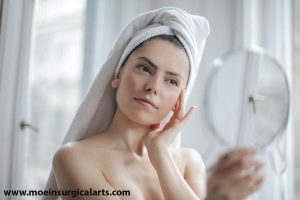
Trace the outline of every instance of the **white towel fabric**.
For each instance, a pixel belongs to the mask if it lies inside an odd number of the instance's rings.
[[[116,110],[115,89],[111,87],[111,82],[118,72],[120,67],[130,52],[140,43],[154,36],[163,34],[174,35],[179,39],[184,46],[189,58],[190,70],[190,74],[186,91],[186,101],[189,96],[193,87],[196,78],[206,41],[209,34],[209,22],[202,16],[192,15],[181,9],[172,7],[165,7],[144,13],[138,16],[126,26],[124,30],[120,33],[108,55],[95,80],[81,103],[77,112],[69,128],[63,143],[79,140],[100,132],[106,128],[110,123]],[[51,169],[51,172],[46,187],[47,190],[57,190],[55,179]],[[43,199],[55,199],[58,197],[50,196],[44,196]]]

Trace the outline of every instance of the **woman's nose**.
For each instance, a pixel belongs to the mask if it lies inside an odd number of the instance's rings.
[[[149,79],[145,85],[145,91],[148,92],[153,93],[155,95],[159,94],[158,93],[158,86],[159,78],[157,77],[153,77],[149,78]]]

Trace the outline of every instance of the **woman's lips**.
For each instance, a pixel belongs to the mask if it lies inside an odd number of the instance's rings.
[[[137,97],[133,98],[141,104],[146,106],[150,106],[156,109],[158,108],[150,101],[144,98],[135,98]]]

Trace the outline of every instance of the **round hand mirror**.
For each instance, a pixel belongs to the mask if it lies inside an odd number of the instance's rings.
[[[204,100],[207,119],[212,131],[222,143],[228,146],[245,146],[264,147],[272,142],[273,140],[281,135],[286,126],[288,118],[290,97],[288,84],[286,76],[282,68],[277,61],[262,50],[258,48],[256,49],[247,49],[231,53],[214,60],[212,69],[206,83],[205,98]]]

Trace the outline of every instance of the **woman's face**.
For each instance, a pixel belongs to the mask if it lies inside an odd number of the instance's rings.
[[[159,122],[170,112],[172,108],[177,102],[180,92],[186,87],[189,71],[189,63],[188,58],[184,50],[168,41],[162,40],[157,38],[148,41],[132,53],[121,70],[119,76],[120,80],[116,96],[118,107],[128,118],[138,123],[146,125],[151,125]],[[148,101],[152,103],[146,103],[145,101]]]

